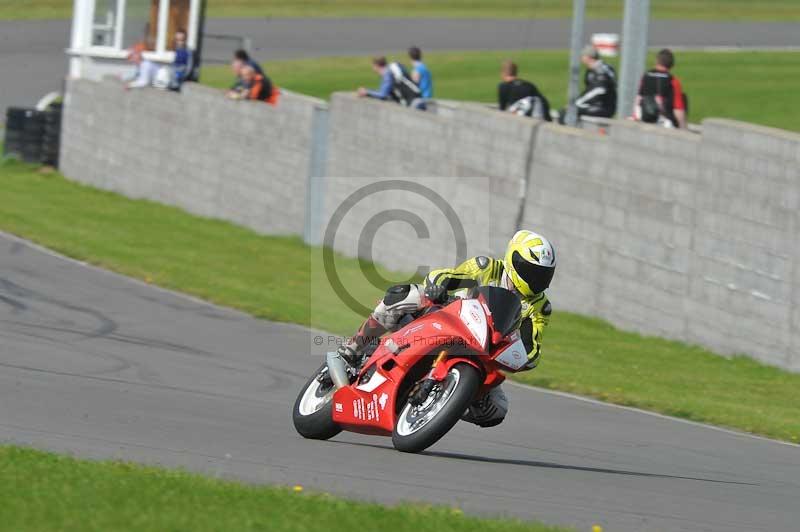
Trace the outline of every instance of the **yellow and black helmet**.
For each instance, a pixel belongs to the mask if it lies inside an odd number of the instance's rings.
[[[554,248],[546,238],[536,233],[522,229],[516,233],[509,243],[504,260],[505,271],[512,284],[522,296],[529,297],[545,291],[549,286],[555,272],[556,260]]]

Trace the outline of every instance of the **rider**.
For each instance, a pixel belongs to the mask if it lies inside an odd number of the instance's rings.
[[[446,298],[449,291],[478,286],[499,286],[517,293],[522,303],[522,318],[520,333],[528,354],[527,370],[535,368],[540,360],[542,335],[551,313],[551,305],[545,293],[555,272],[556,260],[553,247],[545,237],[530,231],[523,230],[517,232],[509,242],[504,259],[495,259],[483,256],[474,257],[454,268],[432,270],[426,277],[424,285],[398,285],[390,287],[371,315],[353,338],[339,348],[340,354],[353,364],[360,359],[360,350],[385,332],[399,329],[403,318],[418,311],[426,306],[426,301],[441,302]],[[462,419],[484,427],[494,426],[502,422],[508,410],[508,400],[500,387],[496,386],[484,397],[472,404]]]

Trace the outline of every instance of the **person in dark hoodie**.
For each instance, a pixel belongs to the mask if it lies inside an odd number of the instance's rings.
[[[510,112],[522,116],[527,116],[544,120],[551,121],[549,102],[534,84],[530,82],[517,77],[518,71],[517,65],[509,59],[502,63],[501,70],[501,82],[498,86],[498,106],[500,110]]]

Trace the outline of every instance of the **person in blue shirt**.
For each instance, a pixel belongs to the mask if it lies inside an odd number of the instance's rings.
[[[414,82],[419,86],[421,93],[421,97],[425,99],[431,99],[433,96],[433,85],[431,73],[427,67],[422,61],[422,53],[419,47],[414,46],[408,49],[408,54],[413,63],[413,69],[411,75]]]
[[[175,33],[174,39],[175,43],[174,50],[175,54],[173,64],[173,80],[169,87],[177,91],[185,80],[186,81],[192,70],[193,66],[192,52],[187,46],[187,35],[186,31],[182,29],[178,29]]]
[[[403,65],[397,62],[388,63],[385,57],[379,56],[372,60],[372,70],[381,77],[380,87],[376,90],[359,87],[357,94],[361,97],[367,97],[389,101],[393,101],[402,105],[422,110],[426,110],[425,100],[422,96],[419,86],[412,79]]]
[[[383,56],[378,56],[373,59],[372,64],[372,68],[381,78],[381,82],[380,87],[376,90],[367,89],[360,86],[357,92],[360,97],[369,97],[384,100],[392,99],[392,90],[394,86],[394,78],[388,67],[386,58]]]

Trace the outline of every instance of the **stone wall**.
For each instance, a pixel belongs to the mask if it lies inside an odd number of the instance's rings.
[[[123,91],[121,84],[111,81],[70,80],[64,114],[60,170],[69,178],[136,198],[144,198],[180,207],[195,214],[229,220],[265,233],[296,234],[303,231],[307,183],[310,170],[313,113],[326,110],[322,101],[298,95],[283,95],[278,108],[260,103],[226,100],[219,91],[189,83],[181,94],[150,90]]]
[[[702,135],[615,120],[604,135],[499,113],[477,104],[447,102],[442,111],[426,113],[347,94],[335,94],[330,103],[287,93],[275,108],[260,103],[227,101],[215,90],[189,84],[181,95],[152,90],[124,92],[118,82],[69,81],[63,126],[61,168],[68,178],[128,195],[175,205],[200,215],[226,219],[268,234],[304,234],[309,242],[327,244],[346,255],[367,257],[392,268],[407,271],[447,265],[474,254],[501,255],[507,240],[519,226],[544,232],[556,245],[560,265],[550,294],[556,308],[602,317],[625,329],[697,343],[724,354],[740,353],[800,372],[800,219],[800,135],[726,120],[705,120]]]

